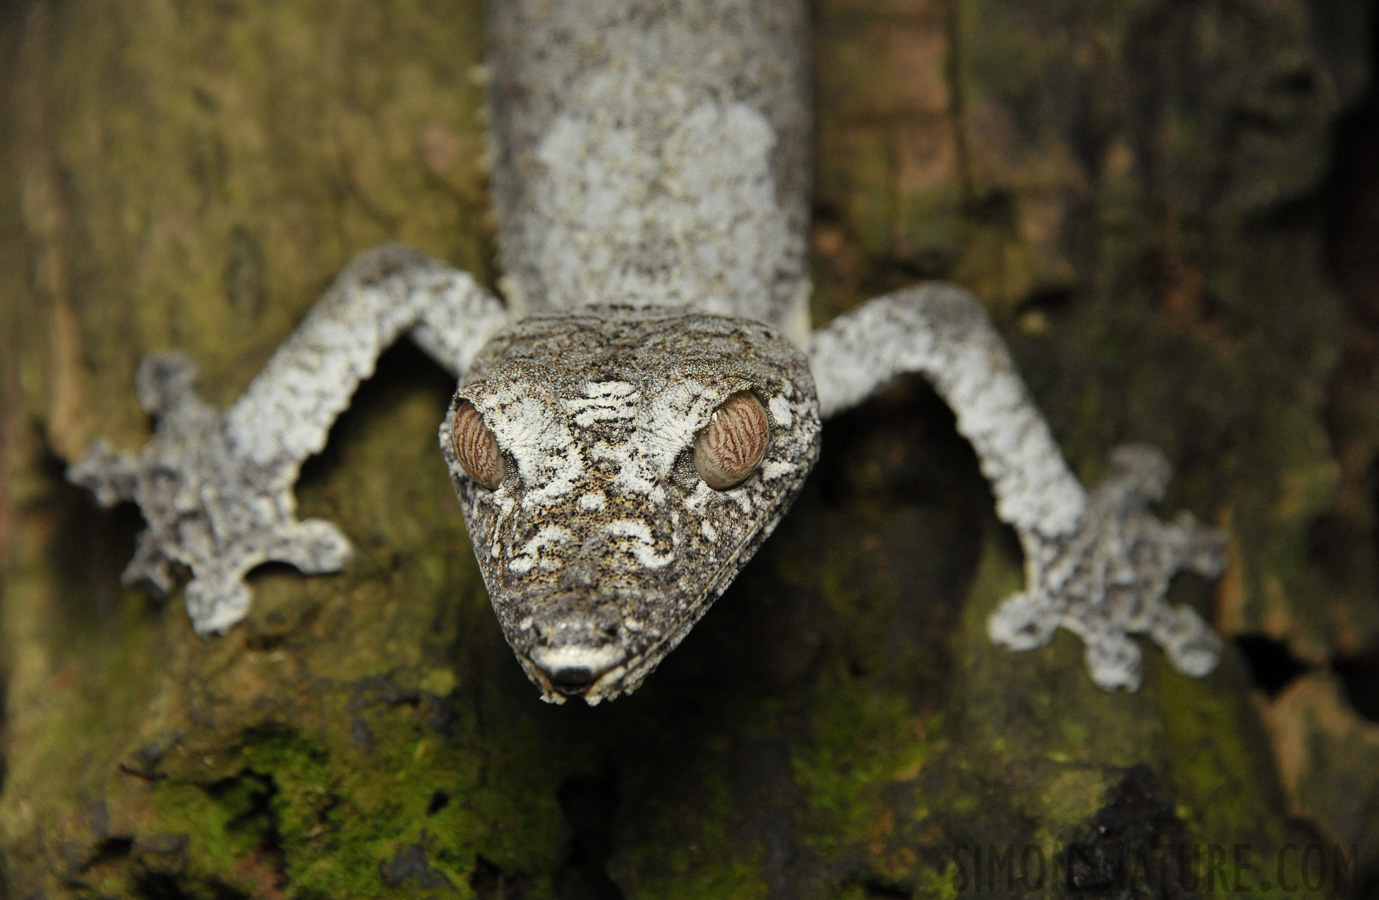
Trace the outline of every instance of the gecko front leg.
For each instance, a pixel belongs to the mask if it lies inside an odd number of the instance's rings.
[[[137,502],[149,524],[123,577],[126,583],[144,583],[165,594],[174,587],[172,563],[191,569],[185,602],[195,630],[202,635],[223,631],[246,616],[251,598],[243,579],[252,568],[268,561],[284,561],[307,573],[338,571],[350,556],[350,544],[337,527],[320,519],[298,521],[293,490],[303,460],[324,448],[330,427],[347,405],[358,384],[373,373],[378,356],[404,331],[455,375],[461,373],[489,336],[508,321],[502,306],[468,276],[408,248],[386,245],[359,256],[339,277],[233,406],[221,413],[195,394],[195,364],[178,352],[145,358],[136,377],[140,402],[157,420],[155,437],[137,454],[117,453],[100,440],[68,472],[68,479],[93,491],[104,506],[128,499]]]
[[[1086,644],[1086,661],[1093,681],[1106,690],[1139,688],[1142,653],[1127,635],[1144,632],[1163,647],[1176,669],[1200,678],[1220,661],[1221,640],[1191,608],[1171,608],[1163,598],[1172,576],[1183,568],[1214,578],[1224,569],[1224,536],[1182,512],[1172,524],[1161,523],[1148,512],[1149,503],[1161,499],[1169,477],[1168,461],[1154,448],[1136,445],[1112,450],[1110,477],[1089,496],[1068,468],[1046,422],[1032,402],[1002,339],[973,295],[953,285],[931,284],[877,298],[813,334],[807,348],[824,417],[856,405],[900,373],[924,374],[955,413],[958,430],[975,446],[983,473],[992,484],[998,516],[1017,530],[1025,554],[1026,591],[1007,599],[988,621],[991,639],[1016,650],[1045,645],[1060,626],[1078,635]]]

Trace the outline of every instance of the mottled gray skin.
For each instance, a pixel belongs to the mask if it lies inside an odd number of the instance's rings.
[[[775,0],[716,0],[641,2],[622,0],[494,0],[489,6],[492,197],[498,215],[505,294],[516,315],[605,304],[683,307],[768,321],[799,343],[809,331],[806,241],[811,130],[807,72],[808,22],[805,3]]]
[[[577,313],[530,317],[493,337],[467,373],[441,431],[442,443],[494,607],[517,656],[548,699],[576,692],[592,703],[634,689],[657,662],[675,647],[766,538],[800,489],[817,455],[820,424],[812,376],[803,354],[766,324],[749,320],[666,310],[590,309]],[[743,389],[754,393],[769,412],[771,435],[763,462],[744,482],[726,491],[713,490],[696,474],[692,459],[695,438],[724,399]],[[509,458],[506,480],[492,491],[466,476],[447,437],[460,402],[473,402]]]
[[[922,373],[951,407],[993,487],[998,515],[1018,532],[1026,555],[1026,587],[989,620],[992,639],[1018,650],[1042,645],[1062,626],[1084,639],[1091,678],[1104,689],[1138,687],[1141,653],[1127,635],[1146,632],[1186,674],[1203,676],[1219,661],[1220,641],[1192,610],[1169,608],[1163,596],[1174,573],[1185,566],[1212,577],[1223,567],[1223,536],[1183,515],[1167,526],[1146,511],[1168,482],[1167,461],[1149,447],[1123,448],[1112,455],[1113,476],[1090,496],[1073,476],[978,299],[960,288],[932,283],[877,299],[809,334],[806,265],[809,123],[806,10],[798,0],[493,0],[489,11],[493,189],[508,311],[465,275],[403,248],[379,247],[351,265],[235,405],[219,415],[192,394],[190,362],[161,356],[141,369],[140,398],[159,418],[156,439],[136,457],[97,447],[69,475],[107,503],[134,498],[151,524],[125,577],[170,588],[169,561],[191,568],[187,605],[198,633],[220,632],[248,613],[248,569],[272,558],[314,573],[343,566],[349,545],[333,525],[295,521],[292,483],[383,348],[404,331],[463,379],[440,440],[503,632],[547,701],[579,695],[592,704],[632,690],[684,636],[785,514],[817,452],[818,419],[854,406],[902,373]],[[770,443],[761,467],[736,488],[713,492],[689,461],[694,439],[719,403],[738,390],[754,391],[771,415]],[[470,480],[455,457],[450,431],[459,402],[477,407],[507,463],[505,480],[492,490]]]

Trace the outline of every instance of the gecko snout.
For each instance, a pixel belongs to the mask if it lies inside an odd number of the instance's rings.
[[[627,658],[627,652],[615,641],[590,640],[555,643],[534,648],[528,658],[549,691],[568,697],[584,696],[606,675],[620,668]]]

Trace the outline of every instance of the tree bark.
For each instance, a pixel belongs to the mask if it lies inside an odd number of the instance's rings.
[[[175,347],[197,360],[204,396],[228,405],[351,255],[386,240],[404,241],[496,282],[483,160],[480,2],[286,0],[270,4],[14,0],[0,6],[0,558],[0,896],[642,898],[951,896],[972,891],[1114,894],[1116,847],[1167,865],[1167,880],[1133,882],[1129,896],[1180,896],[1212,889],[1179,868],[1168,847],[1223,848],[1228,862],[1200,877],[1303,881],[1286,845],[1340,846],[1377,856],[1379,736],[1331,689],[1262,697],[1239,650],[1202,682],[1175,673],[1147,643],[1144,688],[1110,695],[1091,685],[1075,638],[1013,655],[986,639],[986,616],[1021,583],[1020,555],[946,409],[921,382],[905,383],[826,427],[824,456],[799,504],[715,609],[636,695],[599,708],[540,705],[491,615],[434,436],[453,384],[410,345],[390,350],[299,485],[300,513],[340,523],[358,554],[344,575],[307,578],[272,566],[255,576],[252,615],[223,638],[197,639],[180,605],[119,588],[140,519],[131,508],[105,512],[61,475],[97,435],[132,450],[149,434],[131,385],[141,356]],[[1378,641],[1370,475],[1379,429],[1354,428],[1334,447],[1324,423],[1347,314],[1325,266],[1331,127],[1367,88],[1370,5],[1359,0],[1142,0],[1070,6],[1057,0],[818,0],[816,16],[815,322],[923,277],[959,281],[984,297],[1076,469],[1093,484],[1112,445],[1143,440],[1164,448],[1177,467],[1165,513],[1184,508],[1233,532],[1233,566],[1218,585],[1181,577],[1173,592],[1231,634],[1260,635],[1307,667],[1355,656]],[[1052,855],[1071,844],[1088,850],[1067,873]],[[1372,406],[1379,391],[1352,379],[1349,399]]]

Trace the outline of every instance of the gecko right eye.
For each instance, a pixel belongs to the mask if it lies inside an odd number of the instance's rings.
[[[492,432],[485,424],[481,415],[471,403],[463,402],[455,417],[452,433],[453,445],[458,461],[469,477],[482,486],[491,489],[497,488],[505,476],[505,461]]]
[[[769,418],[760,401],[750,391],[740,391],[729,396],[713,414],[709,423],[698,435],[694,444],[693,457],[696,472],[710,488],[720,491],[730,489],[745,480],[759,465],[764,455],[770,436]]]

